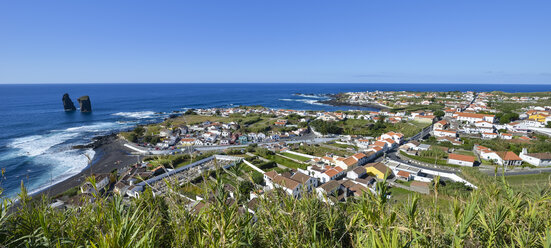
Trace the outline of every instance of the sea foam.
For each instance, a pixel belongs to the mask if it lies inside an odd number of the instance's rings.
[[[150,118],[154,118],[156,114],[152,111],[140,111],[136,112],[120,112],[112,114],[112,115],[116,116],[119,116],[127,118],[143,119]]]

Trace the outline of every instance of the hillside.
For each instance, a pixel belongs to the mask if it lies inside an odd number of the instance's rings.
[[[202,189],[204,194],[210,198],[202,208],[184,209],[186,199],[177,193],[154,197],[150,191],[146,191],[139,199],[124,201],[119,197],[98,197],[93,203],[85,204],[80,208],[61,210],[49,208],[47,199],[32,201],[23,190],[21,194],[21,205],[16,209],[8,209],[8,202],[4,201],[1,218],[0,242],[8,247],[49,247],[53,246],[66,247],[84,246],[89,247],[297,247],[301,246],[324,247],[468,247],[550,247],[551,241],[550,220],[551,196],[548,185],[533,191],[516,191],[504,180],[484,175],[472,170],[464,176],[480,185],[479,189],[458,197],[440,190],[437,184],[429,196],[410,195],[402,200],[386,197],[389,189],[384,182],[379,185],[377,194],[367,194],[355,200],[344,203],[328,204],[316,197],[309,195],[297,200],[277,192],[257,201],[256,206],[245,205],[239,200],[230,200],[220,179]],[[246,209],[254,210],[254,215]],[[242,199],[239,195],[234,199]]]

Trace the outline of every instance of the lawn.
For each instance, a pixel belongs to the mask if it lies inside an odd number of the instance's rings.
[[[303,145],[298,148],[299,149],[293,149],[298,152],[320,157],[324,156],[327,154],[333,154],[344,157],[348,156],[352,154],[351,152],[344,151],[336,149],[332,149],[327,147],[323,147],[318,145]]]
[[[462,150],[456,149],[453,153],[464,155],[466,155],[476,157],[474,153],[471,151],[466,150]]]
[[[391,196],[391,200],[394,200],[398,202],[402,202],[407,201],[407,200],[409,196],[414,194],[414,192],[404,189],[396,187],[392,187],[389,191],[390,191],[392,198]]]
[[[523,189],[536,189],[544,187],[549,187],[551,183],[551,173],[543,173],[539,174],[519,175],[505,176],[506,181],[510,184],[510,186],[518,190]]]
[[[413,156],[406,153],[402,151],[400,151],[401,156],[404,156],[409,158],[413,160],[415,160],[429,164],[435,164],[435,158],[422,157],[418,156]],[[438,159],[437,161],[436,159],[436,164],[439,165],[451,167],[456,168],[461,168],[461,166],[457,165],[448,164],[446,159]]]
[[[339,148],[343,148],[346,149],[351,148],[355,150],[359,149],[358,148],[357,146],[353,145],[344,144],[334,143],[329,143],[328,145],[334,146]]]
[[[311,159],[303,156],[302,156],[289,153],[285,152],[281,154],[287,157],[295,159],[301,161],[305,162],[310,160]]]
[[[287,167],[297,169],[297,168],[306,169],[307,165],[301,164],[298,163],[282,157],[275,155],[268,155],[270,156],[266,156],[265,158]]]

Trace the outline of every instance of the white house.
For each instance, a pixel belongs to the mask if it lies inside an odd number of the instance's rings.
[[[512,134],[504,133],[500,133],[499,135],[501,139],[510,140],[513,138]]]
[[[361,166],[359,166],[354,169],[349,171],[348,170],[346,177],[352,180],[359,178],[360,178],[366,175],[367,173],[365,168]]]
[[[551,164],[551,153],[547,152],[543,153],[527,153],[527,152],[526,148],[523,148],[523,149],[519,156],[522,160],[530,164],[537,166],[550,166]]]
[[[468,166],[472,167],[474,166],[475,158],[472,156],[458,154],[451,153],[448,157],[447,163],[457,165],[464,166]]]
[[[437,129],[433,131],[434,136],[437,137],[446,137],[444,136],[451,137],[457,137],[457,132],[449,130],[445,130]]]
[[[482,133],[482,138],[485,139],[493,139],[498,137],[498,134],[496,133]]]
[[[491,115],[481,114],[471,113],[457,112],[452,115],[458,120],[461,121],[465,121],[471,123],[473,123],[481,121],[485,121],[493,123],[495,118],[495,115]]]
[[[98,176],[94,176],[95,180],[95,184],[97,191],[94,188],[92,184],[88,181],[83,184],[80,188],[81,192],[84,193],[96,193],[104,188],[108,185],[110,181],[110,177],[109,174],[103,174]]]
[[[301,183],[298,182],[294,180],[293,179],[278,175],[275,175],[273,179],[272,178],[273,187],[276,188],[280,188],[285,190],[285,192],[297,198],[300,196]]]
[[[318,179],[314,177],[312,177],[300,172],[296,172],[295,174],[291,176],[291,179],[296,181],[300,183],[305,186],[307,190],[310,191],[318,186]]]

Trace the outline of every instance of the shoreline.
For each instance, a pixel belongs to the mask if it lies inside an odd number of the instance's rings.
[[[317,101],[324,104],[327,104],[333,106],[349,106],[364,107],[373,108],[379,110],[387,109],[391,109],[391,107],[375,103],[365,104],[360,104],[345,102],[343,102],[336,100],[334,96],[330,96],[333,97],[329,100]]]
[[[92,162],[78,173],[37,192],[31,194],[33,199],[39,199],[44,196],[52,198],[64,193],[70,189],[82,185],[90,175],[95,174],[111,173],[113,170],[122,168],[136,163],[143,156],[130,154],[133,152],[124,146],[126,142],[115,133],[96,137],[92,143],[80,147],[76,147],[73,149],[86,148],[92,148],[95,152]]]

